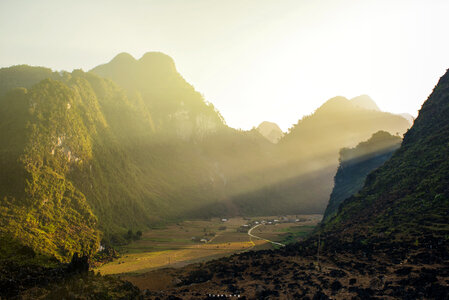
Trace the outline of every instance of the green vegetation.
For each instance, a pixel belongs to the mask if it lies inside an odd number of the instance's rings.
[[[2,134],[8,135],[16,131],[15,125],[19,126],[22,136],[11,139],[4,137],[0,152],[9,159],[2,159],[2,178],[13,177],[2,181],[2,193],[0,197],[1,231],[40,253],[53,256],[62,261],[68,261],[75,252],[92,255],[98,247],[99,234],[96,228],[97,220],[90,208],[84,195],[77,190],[66,176],[71,168],[82,168],[82,163],[89,160],[92,155],[91,144],[88,138],[87,130],[79,116],[76,95],[64,84],[47,79],[28,90],[17,90],[5,96],[1,102],[5,105],[18,99],[28,102],[27,110],[18,112],[20,120],[11,121],[16,115],[2,115]],[[9,164],[12,164],[12,173],[7,172]],[[73,105],[73,109],[67,109],[68,105]],[[25,108],[23,104],[18,109]],[[13,174],[19,175],[14,179]],[[23,146],[20,151],[18,145]]]
[[[403,118],[382,112],[363,109],[343,100],[330,100],[312,115],[301,120],[278,145],[271,144],[257,130],[243,131],[229,128],[212,104],[208,103],[176,70],[173,59],[161,53],[146,53],[139,61],[127,54],[120,54],[107,64],[96,67],[91,71],[56,72],[40,67],[18,66],[0,69],[0,233],[25,247],[30,247],[36,254],[66,262],[76,253],[92,255],[101,245],[124,245],[139,237],[135,232],[182,219],[217,216],[282,214],[295,212],[314,213],[322,211],[331,186],[339,149],[355,144],[380,129],[401,133],[408,125]],[[324,133],[323,127],[333,129]]]
[[[64,73],[60,74],[51,70],[52,69],[41,67],[33,67],[26,65],[20,65],[9,68],[4,68],[0,69],[0,97],[4,95],[11,90],[17,88],[28,88],[32,87],[36,83],[48,78],[56,80],[64,76]]]
[[[340,165],[334,179],[334,187],[330,197],[329,203],[324,214],[324,220],[325,220],[336,214],[339,206],[343,201],[359,191],[363,186],[367,175],[387,161],[400,146],[401,138],[397,136],[393,136],[388,133],[383,131],[378,131],[368,140],[359,144],[354,148],[343,148],[340,152]]]
[[[348,199],[341,205],[336,216],[328,220],[323,230],[334,233],[348,239],[355,233],[368,234],[369,240],[384,237],[391,241],[397,239],[419,245],[420,241],[432,237],[440,243],[446,243],[449,237],[448,215],[449,211],[449,153],[447,149],[449,142],[449,73],[445,73],[428,99],[423,105],[418,117],[415,121],[413,126],[405,135],[400,149],[382,166],[375,171],[368,175],[364,186],[359,192]]]
[[[302,225],[300,226],[294,226],[286,228],[283,228],[279,231],[288,233],[287,234],[282,240],[281,243],[286,244],[296,243],[297,242],[301,239],[303,239],[310,235],[316,227],[315,225]]]

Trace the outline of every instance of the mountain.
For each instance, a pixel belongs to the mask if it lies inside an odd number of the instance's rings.
[[[196,139],[201,139],[204,135],[212,133],[224,128],[224,120],[211,103],[206,103],[201,94],[194,89],[177,71],[172,58],[160,52],[148,52],[138,60],[134,59],[130,54],[124,53],[119,54],[108,63],[93,68],[90,72],[105,78],[111,79],[126,91],[129,98],[133,99],[142,106],[152,124],[152,130],[158,133],[169,134],[174,134],[185,140]]]
[[[337,149],[336,154],[342,147],[352,147],[356,145],[360,142],[367,139],[374,133],[380,130],[386,131],[392,134],[403,134],[409,127],[408,122],[401,117],[393,114],[370,109],[366,109],[355,104],[350,100],[343,97],[335,97],[326,102],[311,115],[305,117],[292,127],[281,143],[286,147],[292,145],[298,146],[304,152],[326,155],[330,152],[335,156],[335,149]]]
[[[416,243],[429,236],[436,242],[446,244],[449,231],[448,223],[449,217],[449,192],[448,188],[449,179],[447,175],[449,171],[447,145],[449,141],[449,99],[447,95],[449,88],[449,73],[445,73],[427,100],[423,105],[413,126],[405,135],[400,149],[381,167],[369,175],[362,190],[348,199],[340,206],[338,214],[327,222],[325,229],[339,232],[339,235],[364,234],[369,231],[369,240],[376,238],[392,240],[398,239],[412,243]]]
[[[327,101],[312,114],[299,120],[280,141],[271,152],[271,160],[258,160],[259,168],[264,170],[263,173],[259,172],[252,174],[253,177],[260,176],[265,176],[263,183],[246,190],[246,192],[235,194],[230,198],[231,206],[244,215],[263,215],[301,213],[323,213],[326,208],[333,185],[333,179],[338,167],[338,158],[340,149],[346,147],[354,147],[359,143],[371,137],[375,132],[382,130],[396,135],[404,133],[410,126],[408,122],[400,116],[384,112],[366,109],[356,105],[351,101],[343,97],[335,97]],[[223,207],[221,211],[227,211]]]
[[[355,97],[350,100],[352,103],[353,104],[362,108],[370,110],[380,111],[379,107],[377,105],[372,99],[372,98],[367,95],[361,95],[356,97]]]
[[[36,83],[47,78],[53,79],[57,79],[61,77],[59,73],[55,72],[48,68],[42,67],[33,67],[26,65],[20,65],[12,67],[0,69],[0,96],[5,95],[9,90],[22,87],[29,88]]]
[[[264,121],[256,128],[259,133],[266,138],[271,142],[274,144],[278,143],[280,139],[284,136],[284,134],[277,124],[272,122]]]
[[[188,298],[204,294],[235,294],[252,299],[375,299],[379,298],[400,299],[446,299],[449,294],[449,162],[449,74],[449,70],[440,80],[428,99],[423,105],[413,127],[406,133],[399,149],[382,165],[368,175],[362,189],[341,204],[336,215],[332,216],[311,236],[305,240],[280,249],[244,253],[221,259],[165,272],[167,282],[176,278],[179,284],[169,284],[162,288],[154,286],[148,294],[151,299],[177,297]],[[144,275],[148,279],[160,277],[156,271]],[[344,151],[349,155],[355,154],[355,149]],[[370,153],[360,146],[359,151]]]
[[[70,295],[67,289],[90,292],[98,282],[116,292],[115,279],[88,275],[76,277],[74,282],[64,281],[65,270],[44,268],[71,261],[66,270],[86,270],[87,258],[97,252],[100,243],[125,244],[124,233],[182,219],[230,215],[263,215],[303,212],[323,212],[331,190],[340,152],[343,168],[357,166],[364,171],[370,156],[394,144],[384,131],[394,135],[405,131],[410,124],[400,116],[362,107],[343,97],[331,98],[312,114],[300,120],[278,144],[272,144],[256,130],[242,131],[227,127],[218,112],[177,73],[172,59],[160,53],[150,53],[137,60],[124,53],[92,71],[54,72],[44,68],[17,66],[0,70],[0,76],[14,79],[1,84],[0,97],[0,249],[0,293],[6,288],[15,295],[25,288],[43,285],[53,289],[53,277],[70,286],[61,288],[62,295]],[[363,188],[340,204],[337,213],[328,217],[316,233],[306,240],[275,251],[249,252],[180,269],[163,271],[167,290],[146,292],[148,298],[188,297],[211,294],[241,294],[249,298],[363,298],[378,297],[405,298],[445,298],[449,292],[447,281],[449,277],[449,200],[449,155],[447,149],[449,142],[449,72],[442,77],[422,109],[412,128],[405,134],[401,147],[383,164],[367,176]],[[116,283],[135,298],[137,292],[130,284]],[[358,174],[354,180],[344,177],[355,186],[362,176]],[[32,288],[29,298],[36,297],[37,289]],[[339,150],[357,146],[351,150]]]
[[[164,159],[173,163],[172,169],[176,175],[167,178],[166,189],[186,190],[195,195],[196,202],[195,206],[187,206],[186,196],[176,191],[178,216],[185,217],[208,217],[212,216],[244,214],[246,209],[234,202],[235,197],[253,190],[257,190],[266,185],[271,181],[269,174],[264,174],[264,170],[276,165],[276,160],[272,154],[274,146],[255,130],[245,132],[228,127],[220,114],[211,103],[207,103],[203,98],[177,71],[172,58],[160,52],[148,52],[138,60],[124,53],[118,55],[108,63],[94,68],[90,72],[112,80],[122,87],[130,99],[137,98],[140,111],[145,111],[154,129],[145,143],[153,145],[155,138],[159,140],[160,151],[169,147],[177,151],[172,153],[163,153]],[[186,173],[175,172],[178,167],[185,167],[184,171],[189,170],[197,175],[195,183],[190,182],[192,176]],[[187,153],[191,155],[179,164],[174,163]],[[158,169],[153,165],[144,166],[144,162],[141,167],[145,169]],[[160,173],[166,172],[162,165]],[[168,212],[173,208],[167,207]],[[185,185],[186,178],[190,178]],[[178,187],[182,182],[182,188]]]
[[[160,224],[187,218],[239,215],[269,215],[296,212],[323,213],[332,185],[332,179],[336,171],[339,149],[355,145],[380,129],[401,133],[408,126],[404,119],[390,114],[360,108],[343,97],[330,100],[309,117],[303,118],[278,145],[271,143],[256,130],[246,131],[236,130],[227,126],[218,111],[178,74],[173,59],[161,53],[149,52],[137,60],[128,54],[120,54],[109,62],[90,71],[56,72],[41,67],[17,66],[0,69],[0,78],[12,78],[3,83],[0,98],[0,161],[0,195],[1,235],[13,241],[3,252],[12,254],[23,246],[35,255],[68,262],[75,253],[90,255],[98,249],[100,243],[122,244],[127,230],[144,230]]]
[[[295,124],[279,143],[277,156],[281,158],[282,175],[276,186],[277,195],[272,197],[293,199],[297,202],[306,202],[308,206],[302,206],[303,211],[320,213],[325,210],[333,185],[333,179],[338,167],[339,150],[346,147],[354,147],[359,143],[370,138],[376,132],[382,130],[394,135],[402,135],[409,127],[409,123],[403,118],[393,114],[360,107],[344,97],[335,97],[327,101],[312,114],[304,117]]]
[[[340,164],[334,179],[334,186],[324,215],[323,220],[327,220],[337,212],[339,206],[343,201],[359,191],[363,186],[367,175],[380,166],[391,157],[394,152],[399,148],[402,141],[400,137],[392,135],[383,131],[378,131],[368,140],[359,144],[354,148],[343,148],[340,152]]]
[[[363,95],[352,98],[351,100],[350,100],[353,104],[366,109],[378,111],[381,111],[377,105],[372,99],[372,98],[367,95]],[[404,118],[410,123],[410,127],[412,125],[415,118],[410,114],[408,113],[401,113],[403,114],[398,114],[398,115],[403,117]]]
[[[0,201],[1,227],[0,232],[2,237],[9,237],[9,243],[0,245],[3,254],[10,252],[4,248],[17,243],[29,248],[36,255],[51,256],[65,262],[75,252],[91,255],[97,251],[99,242],[98,221],[84,195],[68,178],[70,174],[89,167],[93,151],[89,131],[94,129],[95,124],[87,121],[90,116],[81,114],[88,104],[81,101],[80,95],[66,85],[50,79],[45,79],[28,90],[24,88],[14,89],[0,99],[0,138],[2,142],[0,148]]]
[[[30,249],[31,256],[68,262],[75,252],[89,256],[98,250],[100,242],[119,244],[127,241],[122,237],[129,230],[143,230],[157,224],[188,218],[218,216],[236,210],[225,202],[233,195],[260,186],[266,179],[246,175],[256,172],[261,161],[268,162],[272,145],[256,131],[243,132],[227,127],[218,112],[208,103],[172,69],[165,85],[169,90],[165,95],[158,84],[151,90],[125,90],[111,80],[79,70],[55,73],[43,68],[17,66],[0,70],[0,74],[15,74],[12,83],[2,85],[8,90],[0,99],[0,150],[0,237],[12,242],[3,244],[2,253],[7,254],[4,260],[14,257],[17,249]],[[156,58],[163,61],[159,64],[152,60],[153,55],[146,55],[143,64],[150,67],[166,63],[166,57],[155,54]],[[165,71],[157,69],[146,70],[150,82],[160,80]],[[135,79],[145,81],[136,74]]]
[[[338,105],[337,111],[324,112],[333,104],[328,102],[313,115],[317,118],[313,126],[327,126],[325,119],[335,122],[332,126],[343,129],[310,142],[310,147],[331,148],[325,156],[311,153],[312,159],[303,151],[305,144],[273,147],[257,141],[258,146],[243,147],[245,139],[237,138],[240,133],[226,127],[222,118],[212,105],[206,106],[200,94],[189,85],[176,70],[173,60],[164,54],[150,51],[137,60],[128,54],[124,53],[118,55],[108,63],[94,68],[90,72],[112,80],[124,88],[129,98],[138,95],[143,110],[147,110],[155,129],[155,134],[163,135],[165,143],[172,143],[173,139],[180,138],[186,141],[194,140],[197,144],[195,148],[201,153],[207,153],[207,160],[213,164],[212,173],[218,172],[225,180],[213,181],[226,183],[219,187],[218,200],[195,210],[205,211],[206,216],[214,211],[226,215],[242,214],[246,215],[281,214],[292,211],[318,213],[324,211],[332,186],[332,179],[337,168],[338,151],[343,147],[354,146],[379,130],[384,130],[394,133],[403,133],[410,126],[403,119],[391,114],[364,109],[347,100]],[[264,136],[271,135],[270,139],[273,143],[283,133],[276,124],[264,122],[256,130]],[[348,135],[346,140],[333,144],[332,137],[343,133]],[[232,158],[221,154],[230,145],[235,145]],[[369,103],[369,97],[361,96],[354,102]],[[287,152],[294,154],[289,160],[281,159]],[[353,113],[361,115],[358,119],[350,118]],[[197,124],[213,124],[203,129]],[[301,192],[290,188],[293,185],[301,188]],[[211,129],[206,140],[201,138]],[[215,144],[213,150],[209,147],[212,140]],[[323,190],[320,182],[327,182]],[[290,132],[288,139],[296,133]],[[305,128],[311,134],[311,128]],[[320,145],[324,141],[327,146]],[[329,157],[334,161],[330,164]],[[187,128],[189,133],[185,134]]]

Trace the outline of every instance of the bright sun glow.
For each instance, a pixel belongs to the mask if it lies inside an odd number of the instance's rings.
[[[447,37],[449,3],[445,1],[361,1],[251,0],[217,1],[209,0],[187,1],[132,1],[133,5],[119,1],[22,1],[1,1],[0,9],[0,67],[23,63],[48,66],[58,70],[80,68],[87,70],[110,59],[120,52],[128,52],[138,58],[147,51],[161,51],[173,57],[181,74],[199,91],[220,110],[229,126],[248,129],[265,120],[276,122],[285,131],[302,116],[309,114],[330,97],[341,95],[349,98],[362,94],[370,95],[382,110],[398,113],[408,112],[414,115],[430,93],[435,83],[449,65],[449,44]]]

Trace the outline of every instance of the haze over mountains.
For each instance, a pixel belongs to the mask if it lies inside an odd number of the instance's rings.
[[[447,93],[449,89],[449,72],[441,78],[428,99],[423,105],[413,126],[405,135],[401,146],[385,164],[369,175],[362,190],[344,201],[340,207],[337,216],[326,222],[325,230],[336,231],[339,236],[350,235],[355,233],[362,234],[369,230],[368,240],[378,238],[391,240],[398,239],[411,243],[427,237],[433,240],[440,240],[439,245],[445,244],[447,247],[449,213],[448,168],[448,157],[447,148],[449,124],[448,114],[449,100]],[[358,226],[350,229],[355,222]]]
[[[149,52],[137,60],[125,52],[90,71],[56,72],[43,67],[17,66],[0,69],[0,226],[0,295],[16,295],[36,285],[33,278],[38,277],[39,285],[48,286],[48,279],[69,276],[42,267],[72,261],[67,269],[87,266],[87,257],[92,257],[102,245],[122,245],[125,233],[192,218],[319,213],[326,212],[322,226],[304,242],[276,250],[246,253],[165,273],[169,286],[158,292],[142,292],[117,280],[85,276],[70,288],[80,293],[87,286],[114,293],[122,290],[128,297],[167,298],[173,296],[192,297],[209,293],[240,293],[251,298],[311,298],[340,297],[443,298],[447,296],[449,272],[449,176],[447,145],[449,141],[449,72],[442,77],[409,130],[411,123],[402,116],[381,111],[373,100],[365,95],[350,99],[340,96],[328,100],[311,115],[303,117],[285,135],[275,123],[264,122],[256,129],[245,131],[230,128],[217,110],[177,72],[173,59],[163,53]]]
[[[361,95],[357,97],[355,97],[350,100],[352,103],[353,104],[362,108],[371,110],[380,111],[380,110],[376,103],[367,95]]]
[[[228,127],[217,110],[177,72],[173,60],[165,54],[150,51],[138,60],[125,53],[120,54],[111,61],[90,71],[56,72],[40,67],[16,66],[0,70],[1,118],[0,124],[1,146],[1,194],[2,234],[38,253],[66,261],[76,252],[90,254],[97,250],[100,240],[121,244],[121,235],[129,229],[144,229],[159,223],[194,217],[296,213],[319,213],[325,210],[337,167],[339,150],[344,147],[353,147],[379,130],[402,135],[410,125],[403,117],[373,109],[375,103],[365,96],[353,101],[338,97],[329,100],[309,116],[303,118],[275,145],[255,130],[245,132]]]
[[[335,195],[332,199],[342,203],[336,211],[333,202],[329,207],[331,211],[319,230],[306,240],[281,249],[245,253],[199,265],[193,265],[180,270],[171,270],[167,280],[176,278],[186,283],[149,292],[148,299],[176,296],[186,298],[214,291],[219,294],[236,293],[252,299],[331,299],[375,299],[380,298],[403,299],[447,299],[449,292],[448,280],[449,276],[449,155],[447,149],[449,138],[449,71],[441,79],[423,106],[412,128],[405,135],[402,143],[398,150],[398,138],[383,132],[375,133],[370,140],[359,144],[356,148],[343,150],[340,168],[337,174],[334,192],[345,192],[345,186],[358,191],[341,202]],[[376,169],[367,176],[363,186],[359,191],[359,181],[369,169]],[[347,168],[353,175],[343,174]],[[384,160],[383,154],[392,158]]]
[[[256,128],[259,133],[266,138],[271,142],[275,144],[279,142],[279,141],[284,135],[284,134],[277,124],[272,122],[264,121]]]

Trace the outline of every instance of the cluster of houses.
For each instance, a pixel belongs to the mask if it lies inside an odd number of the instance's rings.
[[[197,243],[199,242],[204,243],[208,243],[214,236],[215,238],[216,233],[214,232],[205,232],[203,236],[201,237],[192,237],[191,240],[192,242],[196,242]]]
[[[248,221],[247,223],[237,228],[237,232],[246,233],[251,228],[260,224],[267,225],[275,225],[281,223],[293,223],[309,221],[309,219],[301,218],[295,218],[284,216],[282,216],[277,219],[271,219],[253,220],[247,217],[244,217],[244,220]],[[198,242],[207,243],[210,241],[209,235],[213,237],[215,233],[207,233],[202,237],[193,237],[190,239],[194,242]],[[228,222],[228,218],[222,218],[221,221],[222,223]]]
[[[274,225],[278,223],[289,223],[302,222],[306,221],[306,219],[300,218],[291,218],[284,216],[283,216],[278,219],[272,219],[266,220],[254,221],[249,224],[251,227],[251,225],[254,226],[259,224],[270,225]]]
[[[279,217],[279,219],[258,220],[251,221],[249,218],[245,218],[245,220],[249,220],[250,222],[241,226],[236,230],[239,232],[246,232],[252,227],[256,226],[260,224],[267,225],[275,225],[281,223],[288,223],[303,222],[307,221],[307,219],[301,218],[290,218],[286,216],[281,216],[283,217]]]

